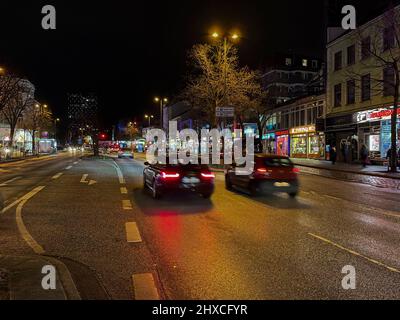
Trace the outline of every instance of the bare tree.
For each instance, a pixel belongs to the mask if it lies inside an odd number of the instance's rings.
[[[193,71],[189,78],[187,85],[180,98],[185,99],[213,125],[217,126],[216,111],[216,107],[229,106],[234,106],[236,115],[241,122],[248,109],[249,105],[254,104],[255,95],[261,93],[261,86],[256,72],[250,70],[246,67],[242,68],[239,65],[237,50],[232,44],[225,41],[223,41],[214,45],[206,44],[195,45],[190,52],[189,56],[190,62],[193,67]]]
[[[24,129],[29,131],[32,137],[32,150],[33,154],[36,154],[36,132],[50,128],[53,122],[52,114],[49,110],[45,110],[38,104],[34,101],[31,102],[33,103],[29,103],[26,108],[23,112],[22,117],[22,125]]]
[[[32,85],[26,80],[19,80],[16,88],[13,92],[12,96],[9,98],[7,103],[1,111],[1,115],[10,126],[10,140],[13,144],[15,134],[15,130],[17,125],[19,121],[21,121],[24,110],[31,104],[34,103],[33,94],[34,96],[34,90]]]
[[[2,75],[4,76],[0,76],[0,111],[6,107],[9,103],[12,98],[15,97],[19,89],[19,85],[21,81],[21,79],[8,75]]]
[[[393,105],[391,116],[391,143],[390,166],[392,172],[396,172],[397,162],[397,120],[399,100],[400,80],[400,7],[394,7],[385,12],[381,18],[375,21],[373,25],[358,30],[355,34],[355,41],[361,49],[362,60],[361,61],[361,68],[354,67],[347,70],[347,78],[354,81],[354,86],[363,89],[362,77],[369,73],[370,77],[369,82],[372,96],[391,96]]]

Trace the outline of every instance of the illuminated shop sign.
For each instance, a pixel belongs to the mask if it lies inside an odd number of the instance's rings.
[[[380,108],[382,109],[377,109],[366,111],[359,112],[355,114],[356,122],[359,123],[384,120],[390,120],[391,117],[393,113],[393,109],[384,109]],[[400,109],[397,109],[397,113],[399,117],[400,115]]]
[[[295,134],[300,134],[314,132],[316,131],[316,129],[315,125],[310,125],[308,126],[292,128],[290,130],[290,134],[294,135]]]
[[[277,131],[275,132],[276,136],[288,135],[289,133],[289,131],[288,130],[285,130],[281,131]]]

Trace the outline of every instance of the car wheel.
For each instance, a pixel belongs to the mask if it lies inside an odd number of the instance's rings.
[[[225,175],[225,186],[227,190],[232,190],[232,184],[230,180],[229,175]]]
[[[298,194],[297,192],[292,192],[294,193],[289,193],[289,195],[291,198],[295,198]]]
[[[153,181],[152,190],[152,195],[153,199],[159,199],[161,196],[157,188],[155,180]]]

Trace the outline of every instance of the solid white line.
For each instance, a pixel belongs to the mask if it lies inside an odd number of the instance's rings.
[[[4,182],[5,183],[0,184],[0,188],[2,186],[6,186],[8,184],[17,180],[21,178],[22,177],[16,177],[14,178],[13,178],[9,180]]]
[[[108,165],[113,166],[116,171],[118,176],[119,182],[120,184],[124,184],[126,183],[122,172],[118,165],[114,160],[113,163],[114,164],[111,164],[105,161],[102,161]]]
[[[145,273],[143,274],[136,274],[132,276],[133,286],[134,290],[134,294],[135,300],[160,300],[160,297],[156,286],[155,283],[153,275],[150,273]]]
[[[57,174],[52,177],[53,181],[54,180],[59,178],[64,174],[61,172]]]
[[[69,166],[65,168],[65,170],[69,170],[73,167],[71,166]]]
[[[387,265],[374,259],[370,258],[359,253],[353,250],[346,248],[341,245],[322,237],[311,233],[307,233],[309,235],[324,242],[336,247],[347,252],[351,254],[362,258],[374,264],[378,265],[387,269],[390,271],[397,273],[400,273],[400,270],[397,269],[393,267]]]
[[[127,194],[128,192],[128,191],[126,187],[121,187],[120,190],[121,194]]]
[[[130,200],[122,200],[122,204],[123,210],[132,210],[132,204]]]
[[[134,222],[129,222],[125,224],[126,234],[128,244],[129,243],[135,243],[142,242],[142,239],[136,223]]]

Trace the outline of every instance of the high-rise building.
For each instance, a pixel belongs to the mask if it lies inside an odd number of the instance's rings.
[[[89,132],[97,129],[98,123],[98,100],[96,95],[92,93],[88,94],[74,93],[70,93],[68,96],[68,126],[69,130],[68,139],[70,143],[79,142],[82,138],[85,132]]]

